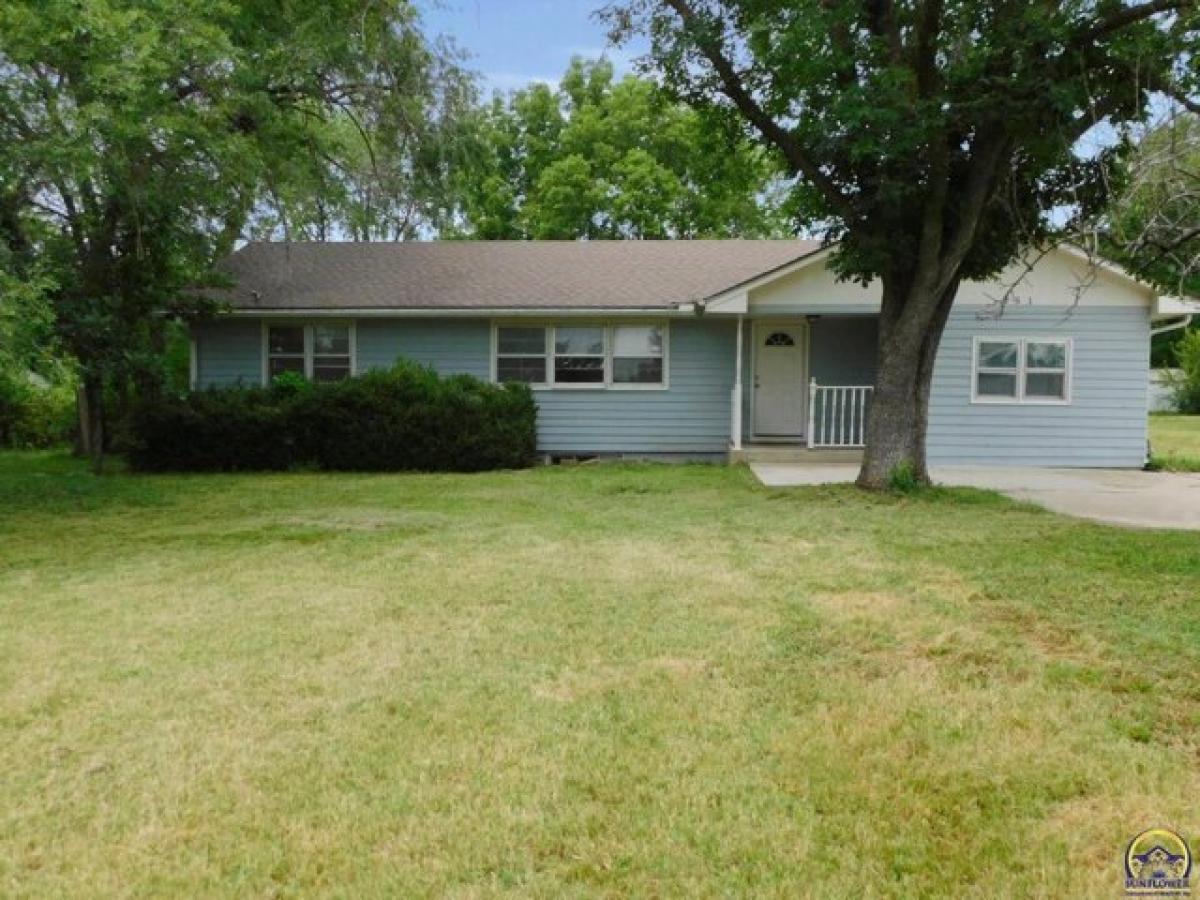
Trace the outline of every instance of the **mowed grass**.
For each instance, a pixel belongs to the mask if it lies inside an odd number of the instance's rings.
[[[766,490],[742,467],[612,465],[465,476],[274,475],[92,478],[63,455],[0,454],[0,896],[679,897],[686,896],[949,897],[1120,896],[1124,843],[1155,824],[1200,837],[1200,536],[1124,530],[1070,520],[974,491],[871,497],[850,487]]]
[[[1163,468],[1176,471],[1200,472],[1200,415],[1155,414],[1149,417],[1149,434],[1155,462]]]

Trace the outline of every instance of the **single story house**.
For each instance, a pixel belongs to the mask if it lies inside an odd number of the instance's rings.
[[[297,371],[317,380],[341,378],[408,358],[447,372],[530,383],[539,405],[538,450],[549,457],[606,455],[675,458],[754,458],[754,454],[856,453],[863,442],[877,360],[878,287],[837,281],[827,266],[829,248],[804,240],[336,243],[249,243],[225,263],[235,286],[224,294],[229,311],[192,329],[192,386],[265,384],[280,372]],[[1195,311],[1108,264],[1095,265],[1079,252],[1063,247],[990,283],[963,284],[939,349],[933,382],[928,443],[930,462],[1140,468],[1146,457],[1149,348],[1153,324]],[[998,301],[1014,281],[1017,286],[1001,310]]]

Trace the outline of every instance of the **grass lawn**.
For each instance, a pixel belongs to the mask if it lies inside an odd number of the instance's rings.
[[[1200,415],[1155,414],[1149,418],[1151,444],[1155,461],[1168,470],[1200,472]]]
[[[1136,831],[1163,824],[1200,839],[1200,539],[1195,534],[1123,530],[1066,519],[974,491],[939,492],[908,498],[865,496],[851,487],[766,490],[744,468],[624,466],[556,468],[476,476],[299,475],[93,478],[63,455],[0,454],[0,896],[643,896],[1000,897],[1121,896],[1121,851]]]

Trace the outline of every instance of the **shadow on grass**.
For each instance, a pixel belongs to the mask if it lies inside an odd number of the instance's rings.
[[[120,460],[113,458],[108,461],[109,472],[99,477],[92,473],[86,460],[76,458],[66,449],[39,451],[0,451],[0,508],[7,513],[62,513],[92,511],[118,506],[137,507],[165,507],[180,501],[182,479],[172,479],[175,483],[170,485],[163,479],[130,475]]]

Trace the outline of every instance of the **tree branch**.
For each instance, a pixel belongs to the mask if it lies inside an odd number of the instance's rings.
[[[1074,43],[1083,44],[1163,12],[1189,9],[1195,5],[1195,0],[1149,0],[1146,2],[1131,6],[1123,6],[1116,12],[1092,24],[1092,26],[1077,36]]]
[[[1148,237],[1140,243],[1141,247],[1152,247],[1161,255],[1165,255],[1200,237],[1200,226],[1195,226],[1169,238]]]
[[[943,10],[943,0],[925,0],[918,13],[918,22],[914,47],[915,65],[919,94],[924,97],[932,93],[937,77],[937,35],[940,29]]]
[[[1093,102],[1086,114],[1074,123],[1072,127],[1063,131],[1063,137],[1068,146],[1073,146],[1080,138],[1106,118],[1119,110],[1123,102],[1121,98],[1110,96],[1099,101]]]
[[[928,180],[929,185],[925,200],[915,276],[913,280],[909,301],[932,288],[940,279],[941,271],[940,261],[945,235],[946,211],[950,177],[950,152],[944,141],[936,141],[929,149],[930,161]]]
[[[1200,101],[1191,98],[1182,91],[1177,88],[1171,87],[1161,87],[1160,90],[1171,99],[1178,103],[1193,114],[1200,115]]]
[[[704,36],[704,26],[695,10],[687,0],[664,0],[676,13],[695,37],[698,49],[713,67],[721,81],[723,92],[754,127],[783,154],[794,173],[801,174],[815,185],[830,204],[843,211],[849,211],[849,200],[789,131],[784,128],[768,114],[746,88],[731,61],[724,51],[719,40]]]
[[[870,30],[878,38],[886,42],[890,60],[894,64],[899,64],[902,57],[902,47],[900,31],[896,20],[894,6],[891,0],[871,0],[866,5]]]
[[[992,196],[997,168],[1011,150],[1010,142],[1001,129],[982,129],[976,137],[969,173],[958,203],[955,228],[941,258],[942,271],[939,276],[936,292],[940,294],[959,274],[959,267],[971,249],[983,210]]]
[[[1152,73],[1142,73],[1141,77],[1145,78],[1147,87],[1152,90],[1159,92],[1176,102],[1193,114],[1200,115],[1200,101],[1191,97],[1174,82],[1162,77],[1157,77]],[[1131,77],[1137,77],[1138,73],[1131,71]]]
[[[854,51],[852,35],[846,21],[838,17],[839,9],[839,0],[822,0],[822,7],[832,18],[829,31],[832,44],[835,51],[840,54],[842,58],[836,74],[837,81],[840,86],[845,87],[853,83],[855,76],[853,63]],[[847,66],[846,60],[850,61]]]

